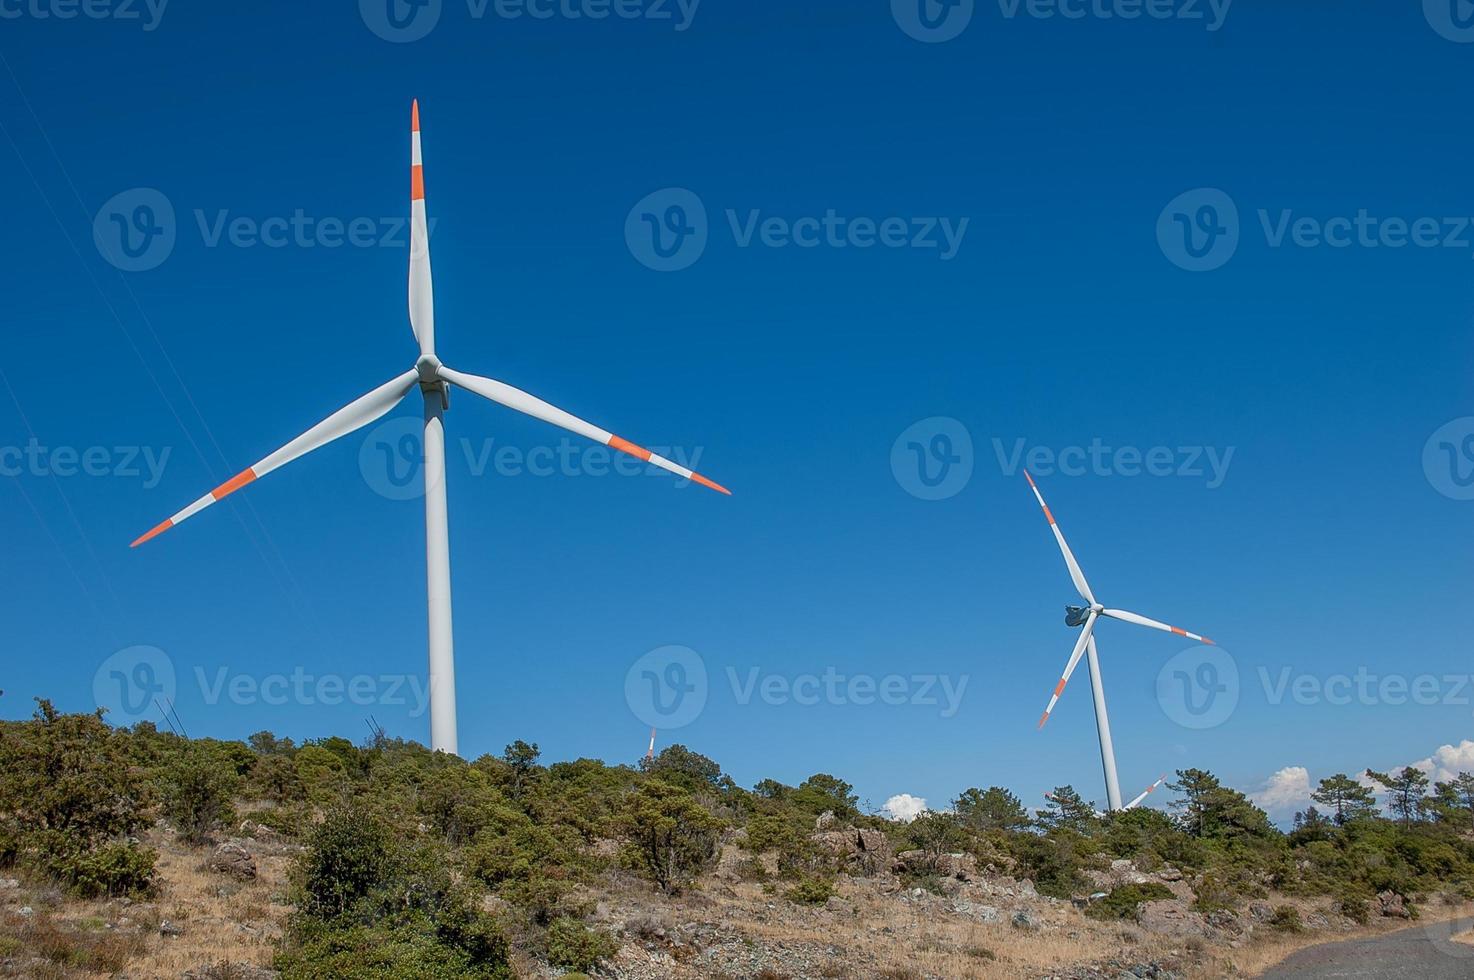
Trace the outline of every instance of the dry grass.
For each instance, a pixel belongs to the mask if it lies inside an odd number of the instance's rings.
[[[0,956],[13,957],[19,971],[9,975],[51,980],[110,977],[122,971],[133,980],[178,977],[187,970],[227,963],[269,966],[289,907],[283,904],[289,856],[258,854],[258,878],[243,883],[203,867],[210,850],[185,846],[170,834],[156,831],[148,842],[159,849],[158,894],[149,900],[129,902],[113,900],[65,901],[53,889],[31,888],[5,896],[15,909],[28,904],[35,910],[29,918],[7,909],[0,918]],[[160,926],[166,920],[179,929],[179,935],[161,935]]]

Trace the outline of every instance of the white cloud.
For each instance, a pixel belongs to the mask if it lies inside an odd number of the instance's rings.
[[[1457,746],[1446,744],[1440,747],[1429,757],[1410,764],[1429,775],[1430,782],[1451,781],[1461,772],[1474,772],[1474,741],[1465,739]]]
[[[1272,775],[1258,792],[1251,794],[1251,799],[1272,816],[1283,817],[1310,804],[1311,785],[1308,770],[1302,766],[1290,766],[1281,769]]]
[[[905,823],[911,822],[927,810],[926,800],[905,793],[891,796],[883,805],[882,810],[889,819]]]

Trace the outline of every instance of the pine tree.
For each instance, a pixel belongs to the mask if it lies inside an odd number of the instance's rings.
[[[1375,815],[1376,809],[1375,797],[1369,789],[1342,772],[1321,780],[1318,789],[1310,794],[1315,802],[1332,809],[1334,822],[1341,827],[1355,818]]]

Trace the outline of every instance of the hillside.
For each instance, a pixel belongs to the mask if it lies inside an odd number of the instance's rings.
[[[1474,810],[1456,786],[1419,787],[1408,773],[1389,775],[1393,814],[1380,813],[1366,790],[1327,780],[1328,816],[1309,810],[1284,834],[1244,797],[1198,769],[1179,772],[1172,814],[1142,809],[1100,818],[1070,787],[1058,788],[1048,809],[1030,814],[1003,788],[963,789],[950,810],[900,824],[862,813],[844,780],[820,773],[793,787],[766,780],[749,790],[736,786],[715,762],[678,745],[635,767],[588,760],[542,765],[535,746],[516,741],[500,756],[466,762],[392,739],[361,745],[333,738],[301,745],[260,732],[247,742],[190,741],[145,725],[114,730],[96,715],[61,715],[43,702],[34,720],[0,724],[0,975],[18,977],[240,978],[505,977],[731,978],[1202,977],[1249,975],[1302,945],[1465,914],[1474,888]]]

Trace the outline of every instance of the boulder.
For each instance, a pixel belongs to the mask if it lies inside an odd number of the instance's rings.
[[[817,817],[815,821],[815,830],[820,832],[828,830],[835,826],[837,822],[837,818],[832,810],[826,810]]]
[[[1381,916],[1387,917],[1407,919],[1411,918],[1411,912],[1407,909],[1404,898],[1400,895],[1390,890],[1386,890],[1376,895]]]
[[[234,841],[227,841],[217,846],[208,861],[208,867],[212,870],[243,880],[254,880],[257,875],[257,866],[255,858],[241,843]]]
[[[811,841],[841,860],[849,870],[863,874],[872,874],[889,866],[891,852],[889,842],[883,833],[876,830],[824,830],[810,836]]]
[[[964,899],[958,899],[952,904],[953,911],[983,923],[996,923],[1002,921],[1002,915],[997,907],[983,904],[976,904]]]
[[[1010,919],[1011,924],[1014,928],[1033,931],[1040,928],[1041,922],[1035,915],[1027,910],[1020,909],[1014,911]]]
[[[837,896],[832,896],[825,902],[825,909],[830,912],[841,914],[849,915],[853,914],[855,910],[853,905],[849,902]]]
[[[1178,882],[1183,880],[1184,876],[1182,871],[1173,867],[1168,866],[1161,869],[1157,872],[1158,879],[1164,882]]]
[[[1208,936],[1208,924],[1203,915],[1189,908],[1185,902],[1173,899],[1142,902],[1138,907],[1138,922],[1146,932],[1183,938],[1204,937]]]
[[[1257,922],[1267,922],[1274,918],[1274,907],[1267,902],[1261,901],[1255,901],[1250,903],[1248,909],[1250,917]]]
[[[898,853],[892,870],[896,872],[930,873],[963,881],[975,880],[979,874],[976,860],[971,854],[961,853],[952,853],[933,856],[921,850],[911,850]]]

